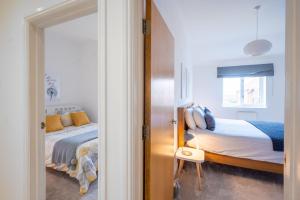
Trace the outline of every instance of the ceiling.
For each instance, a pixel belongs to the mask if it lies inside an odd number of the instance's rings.
[[[259,38],[269,39],[273,44],[273,48],[269,54],[283,54],[285,47],[285,0],[172,0],[172,7],[169,2],[170,9],[175,6],[182,25],[192,58],[198,59],[198,62],[212,60],[219,60],[248,57],[243,54],[243,47],[249,42],[255,39],[256,29],[256,12],[253,8],[257,5],[262,5],[259,15]],[[157,0],[159,6],[164,4],[163,12],[172,12],[166,6],[163,1],[169,0]]]
[[[259,16],[259,38],[269,39],[273,44],[273,49],[267,54],[271,55],[284,54],[285,46],[285,0],[156,0],[158,5],[165,7],[161,11],[163,15],[170,13],[175,11],[177,20],[183,30],[186,43],[188,47],[190,56],[194,63],[201,62],[208,62],[212,60],[224,60],[248,57],[243,52],[244,46],[249,42],[255,39],[256,27],[256,13],[253,7],[259,4],[262,5]],[[97,40],[97,13],[86,16],[64,23],[48,28],[47,31],[58,33],[71,39],[82,40]],[[171,24],[173,27],[177,24]]]
[[[96,13],[89,15],[85,16],[57,25],[50,27],[46,29],[47,33],[53,33],[61,35],[70,39],[79,40],[79,41],[84,40],[97,40],[97,32],[98,34],[97,27],[97,13]]]

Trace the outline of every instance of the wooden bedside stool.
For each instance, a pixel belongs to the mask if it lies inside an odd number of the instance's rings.
[[[203,177],[203,172],[201,164],[202,163],[204,162],[204,151],[202,150],[186,147],[181,147],[177,149],[176,154],[176,159],[180,160],[179,161],[179,166],[177,170],[176,177],[176,178],[180,178],[179,177],[185,161],[194,162],[196,165],[198,180],[199,184],[199,188],[201,191],[201,177]],[[185,154],[187,153],[190,153],[190,155]]]

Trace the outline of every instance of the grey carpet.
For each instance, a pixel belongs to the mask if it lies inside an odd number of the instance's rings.
[[[97,200],[97,196],[98,191],[97,189],[98,185],[97,181],[93,182],[90,186],[88,193],[82,196],[79,193],[79,184],[77,180],[62,172],[58,172],[47,168],[46,173],[46,200]]]
[[[198,191],[198,185],[195,165],[191,163],[186,163],[184,171],[179,180],[180,189],[176,200],[283,200],[283,176],[271,173],[257,171],[209,163],[203,163],[204,177],[202,180],[202,191]]]
[[[203,163],[204,176],[202,183],[202,191],[198,191],[198,186],[195,165],[187,162],[182,175],[179,181],[180,187],[179,194],[176,200],[283,200],[283,179],[282,175],[256,171],[222,165],[207,163]],[[47,173],[47,200],[97,200],[97,189],[98,185],[96,181],[91,185],[87,194],[83,196],[80,196],[79,191],[79,183],[64,173],[57,172],[53,170],[47,170],[46,175]]]

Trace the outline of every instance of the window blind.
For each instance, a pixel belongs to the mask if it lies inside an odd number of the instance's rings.
[[[269,63],[267,64],[247,65],[235,66],[221,67],[217,67],[217,78],[221,78],[240,77],[257,77],[270,76],[274,76],[274,67],[273,63]]]

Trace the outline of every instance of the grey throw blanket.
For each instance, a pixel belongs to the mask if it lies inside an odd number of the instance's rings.
[[[84,143],[97,138],[98,137],[97,130],[96,130],[94,131],[93,131],[78,135],[67,138],[62,139],[55,143],[53,150],[52,157],[52,162],[56,164],[56,165],[65,164],[70,168],[71,168],[75,167],[77,162],[76,157],[76,151],[79,146]]]

